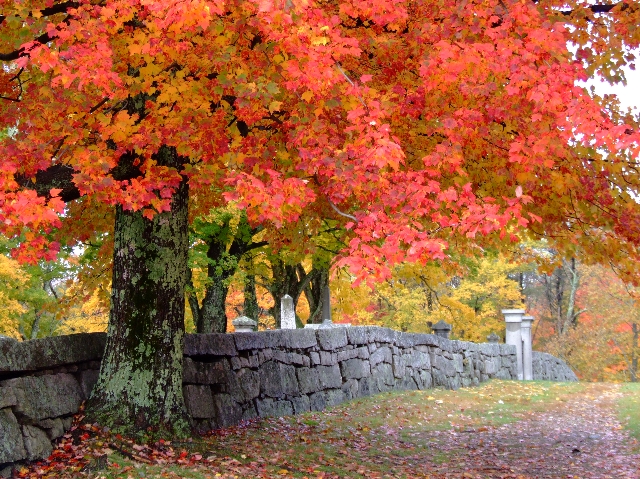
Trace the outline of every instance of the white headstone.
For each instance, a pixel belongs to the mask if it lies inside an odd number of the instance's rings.
[[[522,344],[523,370],[523,376],[524,380],[533,380],[532,355],[532,341],[531,328],[534,317],[530,316],[523,316],[521,328]]]
[[[525,312],[523,309],[506,309],[501,311],[505,318],[506,326],[506,334],[505,343],[510,344],[516,347],[517,365],[517,374],[519,380],[523,380],[524,376],[523,371],[522,344],[521,326],[522,318]]]
[[[281,329],[296,329],[295,310],[293,304],[293,298],[288,295],[284,295],[281,299]]]
[[[332,323],[331,308],[330,289],[328,285],[325,285],[322,292],[322,315],[323,323]]]

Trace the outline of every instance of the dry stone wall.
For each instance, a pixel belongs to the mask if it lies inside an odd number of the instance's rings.
[[[515,347],[502,344],[478,344],[444,339],[433,335],[405,333],[378,327],[281,330],[249,333],[186,335],[183,386],[185,402],[195,428],[202,431],[235,424],[247,418],[288,415],[320,410],[347,400],[391,390],[424,389],[435,387],[453,388],[475,385],[490,378],[513,379],[517,377]],[[24,342],[0,338],[0,472],[7,471],[12,462],[48,457],[52,448],[51,441],[61,436],[70,426],[72,416],[87,397],[96,381],[106,337],[99,333],[56,337]],[[576,380],[575,374],[562,361],[547,354],[534,353],[534,378],[553,380]]]

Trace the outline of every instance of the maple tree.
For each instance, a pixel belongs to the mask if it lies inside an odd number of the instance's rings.
[[[187,426],[182,396],[181,373],[190,198],[192,217],[231,199],[246,211],[249,223],[282,227],[306,214],[339,220],[347,233],[338,266],[349,266],[358,279],[388,278],[395,263],[444,259],[457,239],[505,244],[522,228],[559,238],[559,245],[569,249],[572,241],[588,244],[595,258],[619,263],[626,274],[633,275],[640,229],[636,169],[640,137],[636,118],[590,96],[574,82],[633,61],[628,49],[638,47],[637,5],[623,2],[606,8],[607,20],[582,1],[400,2],[396,0],[302,1],[136,0],[0,0],[0,90],[3,125],[15,128],[1,143],[2,165],[0,174],[1,232],[20,241],[14,255],[23,262],[55,257],[67,210],[99,212],[103,215],[73,227],[80,237],[91,236],[90,226],[115,211],[113,234],[112,299],[107,346],[99,380],[86,411],[93,420],[131,430],[184,431]],[[567,49],[568,40],[579,46],[578,62]]]

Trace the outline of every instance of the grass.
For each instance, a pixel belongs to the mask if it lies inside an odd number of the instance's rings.
[[[584,391],[585,385],[578,383],[491,381],[480,386],[456,391],[440,390],[392,392],[349,402],[320,413],[309,413],[293,417],[264,419],[185,441],[155,445],[153,449],[146,449],[125,440],[93,434],[80,445],[88,458],[106,454],[110,466],[82,472],[68,464],[53,470],[52,475],[24,476],[31,477],[111,479],[166,478],[208,479],[213,478],[331,478],[422,477],[424,457],[436,464],[446,464],[455,451],[443,449],[445,438],[433,432],[452,430],[472,433],[527,418],[538,413],[564,408],[567,399]],[[640,385],[627,385],[620,406],[621,417],[636,436],[640,437]],[[159,459],[163,464],[154,464]]]
[[[640,441],[640,383],[627,383],[621,386],[621,390],[623,396],[618,402],[618,412],[620,420],[633,437]]]

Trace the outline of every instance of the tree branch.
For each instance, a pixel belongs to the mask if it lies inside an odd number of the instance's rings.
[[[69,202],[77,199],[81,197],[80,192],[73,181],[73,175],[77,172],[73,168],[67,165],[59,164],[51,166],[45,170],[40,170],[32,177],[28,177],[24,175],[17,175],[15,181],[24,188],[35,190],[39,197],[50,198],[50,189],[61,189],[59,196],[64,202]],[[118,181],[133,179],[142,175],[138,166],[134,166],[132,162],[122,162],[110,170],[108,174]]]
[[[80,7],[80,3],[76,1],[67,1],[56,5],[42,9],[40,13],[42,17],[45,17],[61,13],[66,13],[68,9]],[[12,61],[19,58],[25,54],[25,50],[22,47],[9,53],[0,53],[0,61]],[[48,43],[54,39],[47,34],[49,33],[45,33],[33,39],[36,42],[42,44]],[[0,16],[0,25],[4,22],[6,16]],[[28,15],[32,17],[32,14]]]

